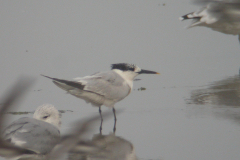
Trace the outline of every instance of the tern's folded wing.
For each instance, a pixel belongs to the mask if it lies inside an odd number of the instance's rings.
[[[94,75],[81,78],[78,79],[78,82],[84,85],[84,86],[83,90],[86,91],[92,92],[103,96],[108,99],[112,99],[111,100],[115,99],[118,101],[124,98],[128,95],[131,90],[130,86],[126,83],[124,79],[116,73],[112,71],[108,71],[110,72],[104,72],[98,73]]]

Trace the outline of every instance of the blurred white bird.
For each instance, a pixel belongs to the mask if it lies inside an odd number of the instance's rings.
[[[78,146],[77,150],[81,152],[84,150],[85,152],[85,145],[79,145],[78,142],[83,140],[84,135],[88,134],[93,129],[94,125],[99,118],[100,117],[95,116],[87,119],[78,121],[72,126],[73,130],[69,134],[64,136],[59,143],[55,145],[53,149],[47,154],[39,154],[34,151],[30,150],[14,145],[3,139],[2,134],[0,137],[0,156],[4,157],[8,159],[31,160],[65,160],[64,154],[67,154],[69,150],[71,150],[74,146]],[[5,114],[11,108],[13,108],[14,104],[20,100],[24,93],[28,90],[30,86],[33,82],[33,79],[29,78],[20,78],[17,82],[8,93],[6,96],[0,99],[1,104],[0,107],[0,133],[2,133],[3,126],[5,119]],[[46,119],[48,115],[42,116],[37,116],[45,111],[44,107],[39,107],[35,113],[35,117],[42,119]],[[60,123],[56,123],[56,121],[49,118],[48,122],[52,123],[50,127],[56,128],[57,131],[60,126]],[[90,150],[99,151],[99,147],[91,145],[93,146],[89,146]],[[110,115],[109,111],[102,115],[107,119]],[[39,140],[30,139],[36,142]],[[40,120],[37,121],[47,123]],[[15,129],[20,129],[19,127]],[[38,139],[39,137],[34,137]],[[40,127],[34,126],[38,128]],[[41,135],[37,135],[41,137]],[[52,141],[52,139],[49,140]],[[56,115],[58,114],[53,114]],[[48,116],[51,117],[53,116]]]
[[[196,26],[203,26],[208,27],[216,31],[223,32],[221,33],[236,35],[240,35],[240,4],[240,0],[196,0],[193,2],[199,3],[204,5],[202,8],[197,11],[187,14],[179,18],[181,20],[193,19],[192,23],[187,27],[190,28]],[[239,37],[239,42],[240,40],[240,36]]]
[[[43,75],[42,76],[52,79],[54,84],[71,94],[86,101],[87,103],[91,103],[94,107],[95,106],[99,107],[99,112],[101,117],[101,106],[104,105],[113,109],[114,117],[116,123],[116,116],[114,106],[116,102],[120,101],[130,94],[133,86],[133,81],[136,76],[140,74],[160,74],[157,72],[142,69],[137,66],[132,64],[122,63],[117,64],[112,64],[111,71],[104,72],[100,72],[92,75],[80,78],[77,78],[73,81],[66,80],[54,78]],[[101,126],[100,129],[101,131]]]
[[[15,121],[6,128],[3,133],[3,139],[17,146],[28,150],[31,151],[36,154],[46,154],[50,152],[55,145],[59,142],[60,138],[60,131],[59,131],[61,124],[61,115],[57,109],[52,105],[48,104],[44,104],[44,105],[39,106],[34,113],[33,118],[25,117],[19,119]]]

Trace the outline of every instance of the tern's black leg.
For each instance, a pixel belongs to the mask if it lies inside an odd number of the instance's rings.
[[[113,110],[114,118],[114,124],[113,133],[117,132],[116,131],[116,121],[117,121],[115,108],[111,109]]]
[[[99,130],[100,132],[101,135],[102,133],[102,126],[103,120],[101,112],[102,112],[101,109],[101,105],[99,108],[99,113],[101,118],[101,122]]]

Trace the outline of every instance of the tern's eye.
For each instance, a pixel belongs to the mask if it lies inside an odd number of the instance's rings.
[[[135,68],[131,68],[133,67],[129,68],[129,70],[134,72],[135,70]]]
[[[43,119],[45,119],[49,117],[50,116],[44,116]]]

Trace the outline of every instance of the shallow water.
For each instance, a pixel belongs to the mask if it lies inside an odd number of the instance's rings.
[[[38,106],[44,103],[54,104],[60,110],[70,110],[74,112],[65,112],[62,117],[62,134],[67,133],[72,123],[78,119],[98,114],[98,109],[68,94],[54,85],[50,80],[40,76],[42,74],[65,79],[70,79],[87,75],[100,71],[109,70],[111,63],[125,62],[137,64],[141,68],[160,72],[162,75],[144,75],[138,76],[142,80],[134,82],[134,89],[128,97],[115,105],[116,110],[124,109],[118,116],[116,136],[119,136],[132,143],[140,160],[166,160],[200,160],[204,159],[217,160],[223,160],[227,159],[236,160],[240,158],[239,151],[240,143],[239,134],[240,130],[239,105],[239,81],[238,76],[240,53],[239,43],[236,36],[227,35],[212,31],[211,29],[200,27],[187,30],[183,28],[190,22],[178,22],[178,17],[194,10],[198,7],[192,5],[185,0],[181,1],[168,0],[169,1],[81,1],[67,2],[39,1],[3,2],[0,8],[1,27],[0,68],[1,79],[0,94],[4,93],[16,80],[21,75],[29,75],[37,78],[37,82],[19,106],[14,112],[32,112]],[[107,135],[112,132],[113,124],[113,118],[103,121],[103,134]],[[29,115],[8,115],[12,120],[25,116],[33,116]],[[95,130],[89,138],[98,133],[98,125]],[[109,109],[102,107],[104,112]],[[142,87],[147,90],[137,90]]]

